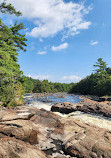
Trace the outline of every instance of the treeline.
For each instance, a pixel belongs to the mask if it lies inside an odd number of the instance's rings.
[[[45,80],[41,81],[37,79],[33,79],[30,77],[22,76],[21,81],[22,85],[24,88],[25,89],[25,93],[41,93],[45,92],[47,93],[62,92],[67,92],[72,88],[73,84],[73,83],[68,84],[64,83],[56,83],[58,82],[54,83],[50,82],[47,80]]]
[[[88,76],[80,81],[81,82],[76,83],[70,90],[69,92],[72,93],[77,93],[85,95],[90,95],[103,96],[107,96],[105,95],[111,96],[111,68],[107,67],[106,61],[105,63],[102,59],[103,58],[99,58],[95,65],[92,66],[97,69],[93,71],[95,71],[95,73],[93,73],[89,76]]]

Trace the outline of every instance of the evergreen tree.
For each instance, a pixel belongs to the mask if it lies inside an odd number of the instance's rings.
[[[21,70],[20,72],[20,67],[18,63],[17,64],[17,59],[18,51],[21,49],[25,51],[26,51],[24,47],[27,44],[24,42],[28,40],[25,37],[25,35],[20,34],[20,30],[24,29],[24,27],[22,23],[19,24],[15,23],[14,26],[9,27],[2,22],[2,19],[0,19],[0,102],[1,100],[4,104],[8,104],[12,100],[18,95],[18,98],[23,92],[23,91],[21,83],[19,82],[22,72]],[[6,2],[4,2],[0,4],[0,10],[3,14],[4,13],[14,14],[18,16],[22,14],[21,13],[16,11],[14,7],[10,4],[7,5]],[[19,86],[19,90],[18,88]]]
[[[106,62],[103,61],[102,58],[99,58],[95,65],[92,65],[96,68],[98,69],[94,70],[95,71],[98,73],[102,73],[106,71],[106,66],[107,66]]]
[[[95,65],[93,66],[97,68],[95,71],[97,72],[90,74],[92,75],[88,76],[80,81],[80,82],[76,84],[70,89],[70,93],[77,93],[87,95],[96,95],[98,96],[111,95],[111,68],[107,67],[106,61],[105,63],[102,59],[103,58],[99,58]]]

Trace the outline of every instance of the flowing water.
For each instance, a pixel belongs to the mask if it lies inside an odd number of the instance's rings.
[[[45,95],[41,97],[37,97],[36,94],[26,94],[24,98],[24,99],[26,103],[26,105],[36,107],[40,109],[42,108],[47,110],[50,111],[52,105],[54,105],[56,103],[62,103],[66,102],[77,103],[81,101],[81,98],[80,100],[78,95],[61,94],[57,94],[46,96]]]
[[[47,97],[43,97],[42,100],[34,95],[33,94],[29,94],[24,97],[25,102],[26,100],[26,105],[29,106],[37,107],[39,109],[43,108],[44,109],[49,111],[51,110],[51,106],[55,104],[56,103],[61,103],[66,102],[77,103],[81,101],[81,100],[77,94],[77,96],[69,95],[65,94],[65,97],[61,98],[60,96],[60,99],[57,95],[57,98],[55,94],[55,96],[51,96],[51,95]],[[67,115],[66,114],[62,114],[58,112],[54,112],[57,114],[63,117],[69,118],[72,119],[86,123],[88,123],[99,127],[102,128],[109,130],[111,130],[111,118],[107,118],[99,116],[93,114],[89,114],[78,111],[71,113]],[[50,103],[43,103],[45,102],[42,102],[47,100],[47,98]]]

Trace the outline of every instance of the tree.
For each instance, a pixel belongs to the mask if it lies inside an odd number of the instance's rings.
[[[18,89],[18,85],[22,88],[21,84],[19,81],[22,74],[22,71],[20,71],[20,67],[18,63],[17,64],[17,59],[18,51],[21,49],[25,51],[24,45],[25,47],[26,45],[25,41],[27,40],[25,37],[25,35],[20,34],[19,30],[24,29],[23,23],[17,24],[17,22],[12,26],[9,27],[3,23],[1,19],[0,20],[0,100],[6,104],[7,104],[12,100],[19,94],[20,96],[20,91],[22,95],[23,91]],[[16,11],[14,7],[10,4],[8,5],[4,2],[0,4],[0,10],[3,14],[4,13],[14,14],[18,16],[22,14],[21,13]]]
[[[107,64],[105,64],[107,63],[103,61],[102,58],[99,58],[96,63],[97,64],[93,65],[93,66],[98,69],[94,70],[95,71],[98,73],[102,73],[102,72],[106,71]]]
[[[76,84],[71,88],[70,93],[77,93],[85,95],[96,95],[98,96],[111,95],[111,68],[107,67],[106,61],[105,63],[102,59],[103,58],[99,58],[95,65],[93,66],[96,67],[97,67],[96,72],[86,77]]]
[[[4,13],[15,14],[17,16],[23,15],[22,14],[22,13],[18,11],[16,11],[16,9],[10,4],[6,4],[5,0],[4,3],[3,1],[0,5],[0,12]]]

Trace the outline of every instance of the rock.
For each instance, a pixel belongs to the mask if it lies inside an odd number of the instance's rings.
[[[69,119],[70,120],[66,119],[68,120],[63,120],[64,124],[64,144],[63,142],[64,147],[63,148],[64,152],[72,156],[82,157],[87,158],[102,158],[102,157],[106,158],[110,158],[111,156],[111,131],[108,131],[89,124],[87,125],[82,122],[76,121]]]
[[[14,109],[7,109],[0,111],[0,121],[8,121],[21,119],[24,120],[29,120],[35,113],[34,108],[33,108],[29,110],[28,106],[26,109],[26,106],[22,106],[19,111],[19,107],[18,107]]]
[[[109,101],[101,102],[95,101],[88,99],[84,99],[83,102],[82,100],[80,104],[83,106],[78,106],[78,110],[82,112],[96,114],[107,117],[111,118],[111,103]]]
[[[14,138],[10,138],[5,136],[0,135],[0,158],[45,158],[47,157],[44,152],[40,151],[36,146],[33,146],[28,143],[24,143],[23,141],[18,140]]]
[[[98,101],[101,102],[107,101],[111,101],[111,97],[100,97]]]
[[[62,146],[61,147],[62,141],[62,135],[64,134],[63,127],[64,127],[60,120],[60,116],[57,115],[51,112],[47,111],[43,109],[39,110],[38,110],[34,116],[30,119],[33,123],[35,123],[38,128],[39,132],[37,136],[38,142],[38,147],[48,155],[51,155],[53,153],[57,153],[61,150]]]
[[[0,157],[23,158],[50,158],[81,158],[79,157],[88,158],[111,158],[111,131],[107,129],[102,129],[89,123],[84,123],[83,121],[66,117],[61,117],[52,112],[43,109],[39,109],[31,107],[27,107],[17,107],[14,109],[6,109],[0,114],[1,118],[0,123]],[[17,117],[20,115],[27,116],[30,114],[32,115],[26,119]],[[66,107],[70,103],[65,103]],[[6,117],[7,114],[7,119],[2,119]],[[11,117],[12,114],[12,119]]]
[[[47,100],[43,100],[44,103],[51,103],[53,101]]]
[[[107,101],[107,98],[105,97],[100,97],[98,101],[100,102]]]
[[[0,133],[1,133],[7,136],[11,137],[15,137],[17,139],[22,140],[26,142],[28,142],[32,144],[37,144],[37,129],[35,125],[31,122],[27,120],[14,120],[12,121],[8,121],[1,123],[0,124]]]
[[[37,109],[36,112],[36,114],[30,119],[33,123],[38,124],[40,124],[46,127],[52,128],[56,128],[62,126],[58,124],[60,124],[60,119],[59,121],[60,118],[61,117],[49,111],[47,111],[43,109]]]
[[[63,95],[58,95],[55,97],[60,98],[65,98],[67,96]]]
[[[58,112],[66,114],[68,114],[72,112],[74,112],[74,110],[71,106],[67,106],[67,107],[61,103],[57,103],[59,104],[56,104],[51,107],[51,111],[54,112]]]
[[[77,103],[79,104],[73,103],[65,102],[63,103],[58,103],[52,106],[51,109],[52,112],[59,112],[64,114],[68,114],[78,110],[78,106],[81,106],[81,104]]]
[[[82,106],[78,107],[78,110],[86,113],[91,113],[100,115],[111,118],[111,106],[107,104],[105,105],[106,104],[102,104],[96,103],[95,105],[85,104]]]
[[[95,126],[78,121],[74,121],[73,119],[63,118],[52,113],[53,112],[48,112],[44,110],[39,110],[37,114],[30,119],[30,120],[39,125],[42,125],[38,127],[40,134],[39,136],[38,134],[38,140],[39,148],[45,152],[48,155],[59,153],[60,153],[61,149],[63,151],[63,155],[57,155],[62,157],[68,155],[70,156],[68,157],[82,157],[91,158],[95,156],[95,158],[102,157],[110,158],[111,154],[111,132],[104,129],[99,128]],[[105,145],[100,145],[101,143]],[[96,147],[97,151],[95,149]]]

